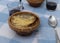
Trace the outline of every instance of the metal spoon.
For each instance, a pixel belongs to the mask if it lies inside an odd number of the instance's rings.
[[[57,24],[57,19],[53,16],[51,15],[48,20],[49,25],[54,28],[56,28]]]
[[[59,40],[59,39],[56,29],[57,23],[58,25],[57,19],[53,16],[51,15],[48,20],[48,24],[54,29],[56,36],[57,43]]]

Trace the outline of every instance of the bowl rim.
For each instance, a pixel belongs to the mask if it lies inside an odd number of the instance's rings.
[[[34,2],[27,0],[29,3],[42,3],[44,0],[38,2]]]
[[[12,26],[13,28],[17,28],[13,25],[12,25],[10,21],[12,16],[16,15],[18,13],[30,13],[34,15],[38,18],[38,22],[36,21],[37,22],[34,26],[25,28],[27,29],[30,28],[31,30],[31,28],[35,28],[40,25],[40,20],[38,16],[34,13],[32,12],[24,11],[22,12],[17,12],[11,15],[8,20],[9,26]],[[34,30],[36,29],[33,29],[33,31]],[[18,29],[19,29],[19,28],[18,27]]]

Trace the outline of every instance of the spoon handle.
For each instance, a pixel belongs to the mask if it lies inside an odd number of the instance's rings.
[[[57,39],[56,43],[59,43],[60,40],[59,39],[56,29],[54,29],[56,37],[56,41]]]

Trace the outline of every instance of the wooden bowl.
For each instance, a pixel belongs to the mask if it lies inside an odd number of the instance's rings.
[[[35,14],[31,12],[17,12],[13,14],[9,17],[8,21],[8,25],[9,23],[10,28],[16,32],[21,35],[27,35],[31,34],[34,30],[36,30],[39,25],[40,25],[40,21],[38,16]],[[12,17],[17,15],[20,14],[18,15],[22,14],[26,14],[24,13],[34,15],[36,18],[35,22],[30,25],[26,27],[22,27],[18,28],[12,24],[11,20],[13,20]]]
[[[34,7],[38,7],[42,5],[40,4],[42,4],[44,0],[27,0],[27,2],[28,2],[30,6]]]

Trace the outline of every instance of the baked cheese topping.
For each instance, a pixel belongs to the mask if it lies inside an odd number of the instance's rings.
[[[27,14],[29,15],[23,14],[21,15],[13,16],[12,19],[13,17],[12,22],[15,26],[27,26],[33,23],[34,23],[34,22],[36,19],[36,17],[32,15]]]

